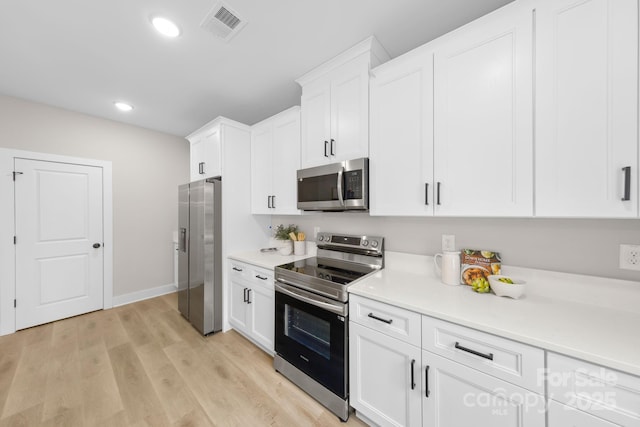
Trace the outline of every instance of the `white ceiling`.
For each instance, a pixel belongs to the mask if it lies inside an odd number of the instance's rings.
[[[228,44],[200,28],[200,23],[215,4],[216,0],[1,0],[0,5],[0,93],[182,136],[220,115],[251,125],[299,102],[301,90],[294,80],[313,68],[373,34],[393,58],[507,3],[512,0],[225,0],[248,24]],[[149,23],[150,16],[159,14],[171,18],[182,28],[182,35],[176,39],[168,39],[158,35]],[[112,103],[122,99],[135,106],[134,111],[126,114],[116,111]]]

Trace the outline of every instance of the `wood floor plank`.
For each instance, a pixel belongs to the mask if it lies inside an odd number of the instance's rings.
[[[109,356],[104,341],[100,342],[94,346],[80,350],[79,357],[79,366],[82,383],[81,387],[83,396],[84,420],[84,425],[98,425],[102,423],[107,423],[119,413],[124,413],[124,408]]]
[[[6,418],[0,419],[0,427],[27,427],[38,426],[42,425],[41,421],[42,405],[43,404],[39,404],[14,414]]]
[[[153,341],[153,336],[151,332],[146,326],[139,313],[132,307],[125,307],[120,310],[118,314],[121,322],[129,337],[131,343],[137,346],[144,345]]]
[[[185,418],[189,414],[199,417],[200,413],[204,414],[203,410],[195,397],[175,367],[163,351],[161,345],[153,343],[137,348],[136,351],[146,372],[151,380],[170,422],[174,424],[180,420]]]
[[[1,418],[5,418],[23,411],[34,406],[44,402],[45,388],[49,369],[48,358],[50,347],[50,339],[36,340],[33,344],[25,345],[7,397]]]
[[[51,357],[48,362],[48,374],[44,399],[42,418],[44,421],[51,420],[67,420],[69,416],[73,419],[79,418],[82,423],[82,409],[83,405],[82,386],[80,371],[78,368],[79,362],[79,354],[76,346],[75,351],[62,352]],[[66,349],[70,344],[65,341],[62,348]]]
[[[134,349],[133,343],[128,343],[108,350],[109,356],[123,404],[126,412],[128,421],[133,424],[143,421],[148,421],[155,425],[166,425],[170,424],[160,401]]]

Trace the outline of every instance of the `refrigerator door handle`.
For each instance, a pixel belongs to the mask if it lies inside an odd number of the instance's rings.
[[[187,229],[185,228],[180,228],[180,245],[179,250],[186,253],[187,251]]]

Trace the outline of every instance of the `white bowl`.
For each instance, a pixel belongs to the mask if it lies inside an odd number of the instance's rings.
[[[501,275],[489,275],[488,278],[490,286],[494,293],[498,296],[503,296],[512,298],[517,299],[524,295],[525,289],[525,281],[515,279],[509,276]],[[498,280],[501,278],[510,278],[514,283],[512,284],[504,283]]]

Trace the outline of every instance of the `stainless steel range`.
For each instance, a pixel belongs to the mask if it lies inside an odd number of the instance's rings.
[[[348,396],[348,285],[384,268],[384,239],[380,237],[317,233],[318,256],[275,267],[275,351],[274,368],[319,401],[345,422],[348,418],[349,411]]]

